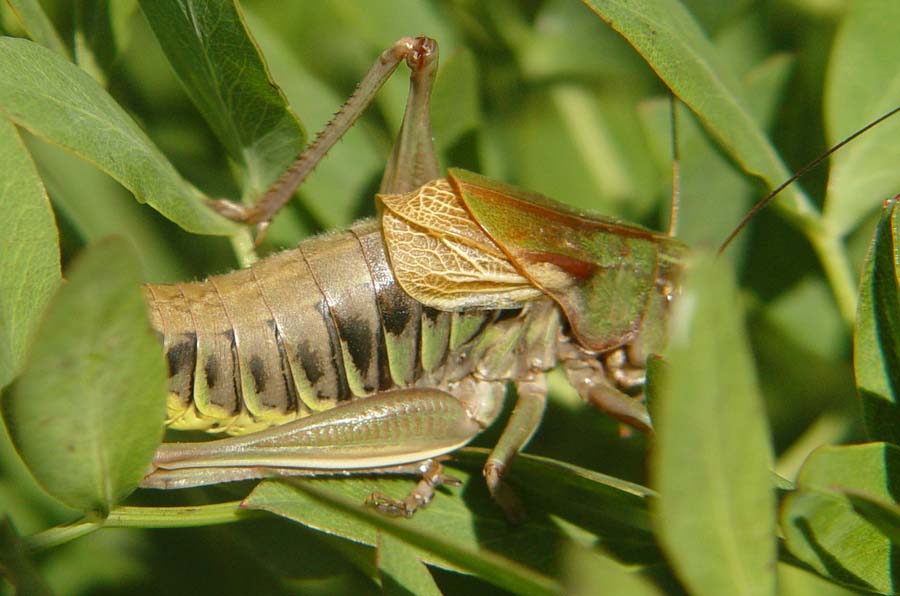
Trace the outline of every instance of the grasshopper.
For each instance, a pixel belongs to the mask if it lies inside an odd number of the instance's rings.
[[[403,122],[377,196],[379,216],[313,239],[240,270],[200,282],[144,287],[152,322],[162,339],[169,368],[168,426],[236,435],[200,443],[166,443],[159,448],[142,487],[178,488],[279,475],[414,474],[422,479],[403,501],[374,493],[367,501],[386,514],[409,516],[432,499],[436,487],[454,480],[443,474],[442,460],[488,427],[500,413],[507,384],[514,383],[519,397],[505,430],[483,467],[489,492],[512,519],[520,516],[520,505],[501,479],[541,422],[547,394],[546,373],[560,366],[583,400],[642,431],[652,427],[642,396],[647,356],[661,349],[668,306],[675,297],[686,249],[670,235],[571,209],[552,200],[455,168],[440,177],[429,121],[429,99],[439,58],[434,39],[403,37],[383,52],[335,118],[267,193],[250,207],[221,200],[211,206],[230,219],[256,225],[258,235],[332,146],[353,123],[402,61],[411,68],[410,90]]]

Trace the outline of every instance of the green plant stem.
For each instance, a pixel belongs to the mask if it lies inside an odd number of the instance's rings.
[[[240,500],[222,503],[197,506],[169,507],[120,507],[113,510],[105,522],[105,527],[177,528],[215,525],[237,522],[260,514],[243,508]]]
[[[82,536],[92,533],[103,526],[102,522],[82,520],[71,524],[53,527],[27,538],[26,542],[29,548],[33,552],[40,552],[60,545]]]
[[[234,501],[209,505],[177,507],[120,507],[113,510],[106,519],[101,521],[81,520],[70,524],[54,527],[29,537],[26,542],[33,552],[43,551],[96,531],[101,528],[177,528],[207,526],[231,523],[262,515],[263,512],[244,509],[240,501]]]
[[[848,258],[840,231],[829,224],[804,193],[798,188],[790,192],[793,202],[785,201],[774,201],[773,206],[785,219],[790,224],[794,225],[807,237],[819,260],[830,286],[842,318],[848,327],[852,328],[856,316],[857,282]]]
[[[243,268],[249,267],[259,259],[255,249],[255,242],[250,228],[246,226],[242,226],[237,232],[229,237],[230,242],[239,264]]]
[[[823,224],[821,217],[818,217],[814,226],[806,226],[804,230],[820,260],[830,285],[842,317],[849,327],[853,326],[856,314],[856,304],[857,284],[844,247],[841,237]]]

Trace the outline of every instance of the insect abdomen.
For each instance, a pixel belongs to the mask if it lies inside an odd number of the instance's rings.
[[[385,255],[381,233],[374,221],[364,221],[345,232],[330,234],[303,242],[297,249],[282,252],[247,268],[200,282],[172,285],[147,285],[145,290],[154,327],[161,333],[170,373],[169,423],[173,428],[215,430],[238,434],[282,423],[329,408],[343,400],[410,385],[442,367],[462,332],[470,337],[479,330],[454,329],[454,314],[427,309],[398,288]],[[493,313],[482,313],[482,323]]]

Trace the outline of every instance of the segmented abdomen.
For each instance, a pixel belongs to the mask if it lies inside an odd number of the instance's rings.
[[[488,360],[490,369],[503,369],[510,354],[490,355],[492,341],[476,341],[482,348],[459,349],[484,332],[488,324],[505,315],[501,312],[481,309],[462,313],[442,312],[423,306],[401,290],[391,273],[378,224],[371,220],[358,223],[349,230],[307,240],[297,248],[270,257],[249,268],[199,282],[173,285],[148,285],[145,289],[153,324],[162,337],[170,374],[169,423],[173,428],[218,430],[238,435],[330,408],[342,401],[393,388],[425,383],[439,384],[463,376]],[[527,330],[512,330],[518,338]],[[501,333],[501,325],[490,334]]]

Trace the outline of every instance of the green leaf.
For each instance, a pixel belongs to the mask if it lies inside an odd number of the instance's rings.
[[[358,499],[342,494],[350,483],[346,480],[334,481],[289,480],[276,482],[266,481],[259,485],[245,502],[250,507],[261,508],[305,524],[326,529],[310,521],[318,517],[318,523],[325,522],[331,531],[339,527],[338,535],[352,528],[366,528],[366,542],[374,545],[379,529],[415,547],[419,557],[434,564],[473,573],[497,586],[518,594],[553,594],[559,591],[553,580],[534,571],[509,558],[478,547],[477,543],[463,542],[458,539],[459,530],[470,534],[475,528],[453,528],[463,522],[457,517],[435,519],[430,508],[418,513],[413,521],[392,519],[360,504]]]
[[[694,112],[723,149],[747,172],[763,179],[771,188],[789,176],[789,171],[753,117],[739,85],[730,72],[719,64],[716,50],[683,4],[672,0],[583,0],[585,4],[609,25],[627,39],[675,94]],[[809,216],[814,212],[811,203],[795,186],[787,189],[777,204],[793,215]]]
[[[570,596],[593,596],[602,594],[636,596],[662,596],[663,593],[650,582],[639,575],[636,571],[632,571],[610,558],[582,547],[572,546],[566,550],[564,562],[564,573],[566,589],[565,593]]]
[[[871,443],[857,446],[823,447],[813,452],[801,470],[797,483],[798,491],[790,494],[783,503],[780,523],[789,552],[824,576],[853,588],[892,594],[897,588],[895,579],[900,573],[889,538],[855,509],[845,493],[864,494],[877,500],[892,503],[895,495],[900,494],[900,480],[895,472],[900,464],[900,448],[883,443]]]
[[[290,109],[283,94],[270,77],[265,63],[247,29],[237,6],[233,1],[189,0],[141,0],[141,7],[170,63],[196,106],[227,150],[231,158],[245,168],[244,197],[252,199],[266,190],[284,171],[303,149],[305,137],[302,127]]]
[[[68,282],[54,297],[37,332],[22,374],[3,397],[3,416],[21,458],[46,491],[64,503],[82,511],[106,513],[139,484],[160,441],[165,416],[166,372],[160,345],[150,327],[140,286],[140,267],[132,248],[121,240],[107,240],[86,251],[72,266]]]
[[[0,389],[8,384],[20,368],[28,342],[43,310],[61,278],[57,229],[49,202],[37,172],[14,126],[0,117],[0,204],[5,222],[4,231],[0,238]]]
[[[235,226],[203,205],[196,190],[188,184],[121,107],[86,73],[49,50],[23,39],[0,38],[0,110],[16,123],[48,141],[68,149],[107,173],[132,192],[140,202],[145,202],[188,231],[206,234],[228,234],[236,230]]]
[[[895,25],[900,19],[900,3],[890,0],[856,0],[850,3],[835,40],[828,69],[824,107],[829,144],[835,144],[877,117],[900,105],[900,61],[881,58],[900,55],[900,40]],[[900,118],[894,117],[854,141],[832,157],[825,213],[827,222],[845,234],[856,227],[866,215],[875,210],[881,201],[895,194],[900,186],[900,146],[896,141],[900,133]]]
[[[186,261],[186,255],[174,241],[177,230],[167,230],[158,225],[148,225],[147,209],[131,199],[127,191],[107,175],[71,153],[53,145],[31,139],[27,146],[40,171],[58,219],[68,224],[70,236],[76,236],[85,246],[114,234],[126,236],[140,252],[142,263],[149,280],[173,282],[190,278],[192,272]],[[213,240],[192,238],[193,244],[198,245],[201,240]]]
[[[678,237],[688,244],[698,246],[714,246],[721,243],[746,211],[751,189],[746,180],[721,153],[702,131],[694,117],[679,104],[676,118],[680,176],[680,212],[685,215],[679,222]],[[748,73],[744,80],[744,85],[752,99],[749,107],[756,119],[764,126],[768,126],[772,116],[770,105],[776,105],[787,80],[792,62],[779,54],[759,64]],[[657,144],[654,148],[658,160],[667,168],[671,168],[672,155],[670,106],[668,98],[645,102],[640,108],[644,126],[652,130]],[[726,255],[740,254],[741,250],[732,248]],[[688,217],[692,214],[705,214],[701,217]],[[746,241],[745,235],[738,238],[738,242]],[[667,190],[671,181],[666,179]]]
[[[847,590],[843,587],[810,572],[806,569],[781,562],[778,566],[779,596],[852,596],[859,592]]]
[[[71,60],[69,50],[61,39],[54,26],[37,0],[9,0],[8,4],[16,14],[28,33],[29,37],[36,42],[57,53],[68,60]]]
[[[653,492],[643,487],[577,467],[521,453],[506,477],[524,503],[528,515],[525,523],[512,527],[487,493],[480,470],[488,450],[468,448],[454,454],[454,469],[449,473],[462,481],[462,487],[439,491],[432,503],[403,524],[431,532],[465,550],[478,551],[488,548],[535,569],[548,572],[556,568],[557,544],[566,538],[586,545],[601,544],[618,557],[629,561],[658,563],[661,559],[653,543],[647,503]],[[335,512],[287,486],[277,483],[262,483],[245,502],[248,507],[264,509],[289,518],[315,529],[367,545],[377,544],[377,526]],[[390,478],[354,478],[316,480],[314,486],[331,494],[360,504],[371,492],[382,492],[397,498],[403,498],[415,484],[414,480]],[[416,556],[429,564],[460,571],[468,568],[425,547],[416,549]]]
[[[857,388],[860,396],[866,429],[870,438],[900,444],[900,408],[898,404],[900,388],[900,259],[897,239],[900,234],[900,212],[897,199],[886,203],[866,260],[860,285],[859,305],[854,337],[854,363]]]
[[[895,548],[900,543],[900,507],[895,503],[884,501],[856,491],[844,491],[855,511],[877,528],[883,534],[890,539]]]
[[[489,498],[480,475],[471,476],[454,469],[451,474],[463,482],[463,489],[478,497],[468,496],[465,502],[458,497],[458,488],[449,495],[442,491],[437,494],[431,504],[405,523],[412,527],[430,531],[467,550],[477,550],[482,543],[490,544],[492,550],[539,569],[549,569],[553,556],[548,550],[533,547],[559,537],[559,530],[540,520],[530,520],[521,526],[511,529],[499,509]],[[262,482],[245,501],[246,506],[270,511],[321,531],[371,546],[377,543],[377,525],[320,505],[316,499],[289,485],[275,482]],[[414,480],[391,478],[354,478],[315,480],[315,487],[335,497],[347,499],[356,504],[361,504],[370,493],[379,492],[398,498],[404,498],[415,484]],[[427,549],[417,549],[416,554],[424,562],[455,570],[462,570],[455,562],[444,559]]]
[[[757,392],[749,346],[736,305],[740,304],[731,271],[724,261],[700,254],[691,264],[671,316],[669,346],[665,352],[666,366],[661,377],[652,383],[650,396],[658,438],[650,469],[660,496],[656,507],[659,539],[678,573],[692,594],[774,594],[775,522],[774,495],[771,482],[771,453],[763,404]]]
[[[423,596],[439,596],[441,592],[427,568],[416,556],[415,550],[402,541],[385,532],[379,532],[377,539],[377,561],[383,592],[388,596],[405,596],[412,594]]]
[[[661,558],[656,550],[652,533],[649,504],[656,495],[652,489],[560,461],[524,453],[519,455],[504,480],[509,483],[524,500],[528,511],[549,513],[595,535],[607,549],[621,558],[644,562],[658,562]],[[454,461],[467,466],[476,477],[490,450],[477,448],[467,448],[454,454]],[[487,507],[496,507],[491,503],[487,503]]]

